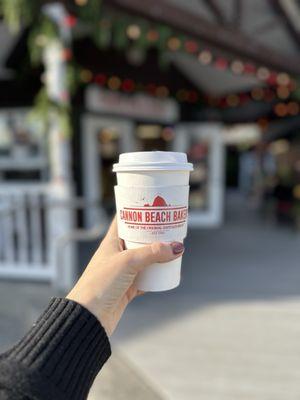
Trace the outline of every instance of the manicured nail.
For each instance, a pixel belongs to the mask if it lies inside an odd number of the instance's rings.
[[[174,242],[172,243],[171,244],[172,250],[175,255],[182,253],[184,251],[184,247],[183,243],[178,242]]]

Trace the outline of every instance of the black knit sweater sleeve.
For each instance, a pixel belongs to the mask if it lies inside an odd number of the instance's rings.
[[[94,379],[101,368],[111,354],[110,345],[105,331],[95,316],[79,304],[66,299],[54,298],[44,312],[23,339],[0,357],[0,400],[82,400],[86,398]]]

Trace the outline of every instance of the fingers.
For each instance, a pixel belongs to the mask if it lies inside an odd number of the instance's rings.
[[[115,215],[114,217],[109,228],[105,238],[109,240],[118,238],[118,237],[117,219]]]
[[[183,254],[184,250],[184,245],[178,242],[166,243],[155,242],[149,245],[134,249],[127,250],[121,253],[126,259],[126,263],[128,267],[133,268],[138,271],[152,264],[157,263],[162,263],[171,261],[177,258]]]
[[[118,236],[117,221],[115,216],[112,221],[107,233],[102,242],[100,246],[102,250],[103,250],[109,255],[117,253],[123,250],[124,247],[120,240]]]

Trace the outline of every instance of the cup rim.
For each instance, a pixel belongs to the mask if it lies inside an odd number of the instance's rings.
[[[192,171],[193,169],[193,164],[191,163],[157,163],[154,162],[150,163],[129,163],[123,164],[117,163],[113,164],[113,172],[123,172],[144,171],[150,171],[154,170],[159,171]]]

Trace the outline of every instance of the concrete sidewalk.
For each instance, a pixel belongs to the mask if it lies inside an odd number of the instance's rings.
[[[127,311],[114,338],[114,345],[122,350],[130,361],[163,393],[165,399],[176,400],[296,400],[300,397],[300,238],[292,231],[262,224],[255,212],[247,209],[239,197],[231,196],[227,222],[221,230],[191,231],[186,244],[187,249],[184,260],[182,284],[178,289],[164,293],[149,294],[136,300]]]

